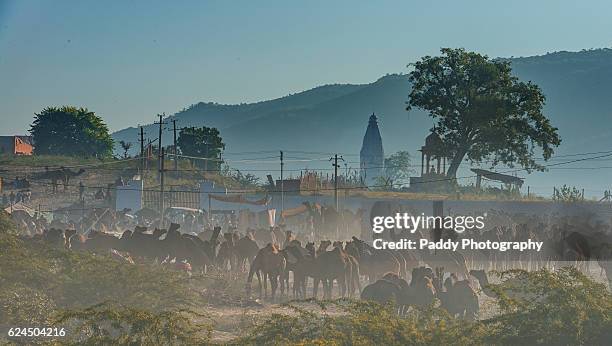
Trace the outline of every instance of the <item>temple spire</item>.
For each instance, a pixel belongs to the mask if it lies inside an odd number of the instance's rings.
[[[384,174],[384,153],[381,136],[378,125],[378,120],[374,112],[369,118],[368,125],[364,136],[360,153],[360,172],[361,180],[368,186],[372,186],[376,184],[376,179]]]

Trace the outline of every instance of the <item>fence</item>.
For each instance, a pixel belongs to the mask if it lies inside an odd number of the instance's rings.
[[[198,189],[193,191],[182,191],[178,192],[172,191],[168,191],[164,192],[164,207],[181,207],[199,209],[200,207],[200,193]],[[143,208],[159,209],[161,204],[160,201],[161,193],[157,191],[145,191],[143,193]]]

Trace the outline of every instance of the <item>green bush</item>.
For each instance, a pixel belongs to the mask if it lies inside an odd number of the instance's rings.
[[[202,344],[209,341],[211,333],[210,325],[201,321],[207,317],[190,310],[162,311],[156,312],[111,304],[100,304],[78,311],[70,311],[60,314],[53,323],[57,325],[68,326],[68,342],[62,340],[62,344],[91,345],[111,344],[116,345],[183,345]]]

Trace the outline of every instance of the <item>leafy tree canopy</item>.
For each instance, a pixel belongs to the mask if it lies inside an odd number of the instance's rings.
[[[217,128],[202,127],[198,128],[194,127],[182,128],[177,139],[177,144],[182,154],[185,155],[198,157],[202,157],[210,159],[206,167],[209,169],[219,170],[221,165],[220,156],[225,147],[219,132]]]
[[[118,142],[119,143],[121,147],[124,151],[124,158],[128,159],[128,153],[131,147],[132,147],[132,143],[130,142],[126,142],[122,140]]]
[[[403,181],[408,180],[412,171],[411,166],[410,168],[411,160],[410,155],[408,151],[399,151],[384,159],[384,160],[385,172],[386,177],[390,179],[393,183],[397,183]]]
[[[459,49],[442,48],[440,57],[425,56],[419,61],[413,64],[414,69],[409,75],[412,86],[407,109],[414,107],[426,110],[437,122],[433,131],[438,134],[442,141],[442,149],[451,160],[447,173],[450,177],[455,177],[459,166],[466,156],[474,164],[489,159],[492,167],[502,163],[512,167],[517,164],[528,170],[544,170],[544,167],[536,162],[534,151],[540,150],[545,161],[549,159],[561,141],[556,128],[551,125],[549,119],[541,112],[546,99],[538,86],[530,82],[522,82],[512,75],[509,62],[493,60],[484,55]]]
[[[60,108],[49,107],[36,114],[30,130],[35,146],[34,150],[35,154],[82,156],[108,157],[112,155],[113,141],[109,133],[109,129],[102,119],[86,108],[78,108],[70,106],[64,106]]]

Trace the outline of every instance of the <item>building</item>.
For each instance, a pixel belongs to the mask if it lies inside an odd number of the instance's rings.
[[[360,178],[363,184],[367,186],[374,186],[378,177],[383,176],[384,172],[384,153],[383,146],[376,115],[374,113],[370,116],[360,152]]]
[[[21,155],[32,155],[33,151],[32,138],[31,136],[14,135],[12,136],[0,136],[0,154]]]
[[[419,177],[410,177],[410,190],[416,192],[441,192],[446,190],[449,185],[449,181],[446,177],[446,169],[447,157],[443,149],[443,142],[433,128],[431,132],[425,139],[425,145],[421,147],[421,173]]]

